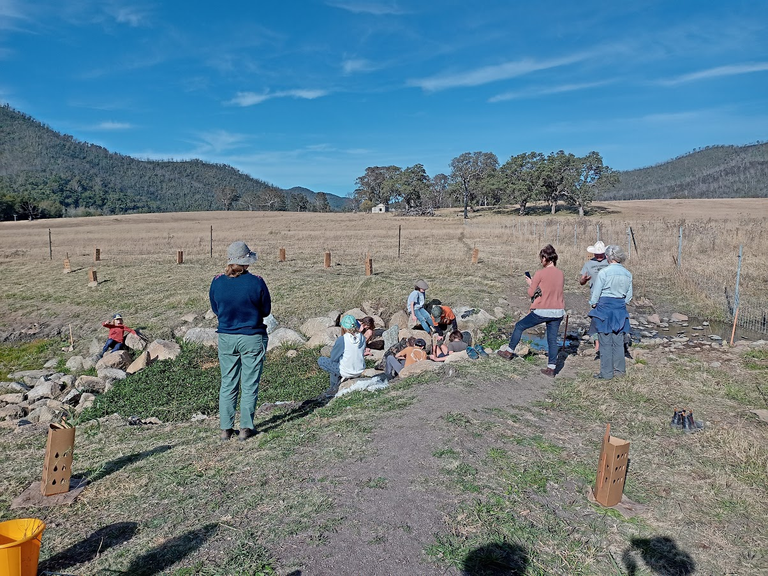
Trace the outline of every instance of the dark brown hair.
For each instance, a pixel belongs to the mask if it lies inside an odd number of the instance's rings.
[[[539,257],[546,259],[547,262],[551,262],[555,265],[557,264],[558,256],[554,247],[550,243],[539,251]]]
[[[375,329],[374,322],[373,318],[369,316],[366,316],[359,320],[361,326],[364,330],[373,330]]]
[[[449,341],[453,342],[454,341],[463,340],[463,336],[462,332],[458,330],[453,330],[449,336]]]
[[[228,264],[225,270],[225,274],[227,277],[234,278],[239,276],[247,272],[248,266],[246,265]]]

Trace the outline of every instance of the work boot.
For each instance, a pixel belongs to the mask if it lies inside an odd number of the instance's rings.
[[[693,420],[693,415],[692,411],[684,411],[682,418],[682,430],[687,433],[695,432],[695,424]]]
[[[555,377],[555,373],[554,369],[548,367],[544,369],[541,369],[541,373],[546,376],[553,378]]]
[[[235,430],[230,428],[231,429],[227,429],[221,430],[220,440],[223,441],[229,441],[232,437],[235,432]]]
[[[240,441],[244,441],[251,437],[256,435],[256,432],[254,428],[242,428],[239,432],[238,436],[238,440]]]
[[[499,350],[497,353],[498,356],[507,360],[511,360],[515,358],[517,356],[512,352],[511,352],[504,350]]]
[[[684,410],[675,410],[671,421],[670,426],[677,429],[681,429],[682,427],[683,414]]]

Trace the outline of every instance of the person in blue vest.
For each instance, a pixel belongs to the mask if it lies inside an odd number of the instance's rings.
[[[263,319],[271,313],[271,297],[265,281],[259,276],[249,273],[248,268],[257,261],[257,256],[242,240],[229,245],[227,252],[228,262],[224,273],[216,276],[212,281],[209,292],[211,308],[218,318],[218,354],[221,372],[221,382],[219,398],[221,441],[229,440],[235,432],[234,424],[237,401],[240,395],[240,427],[237,440],[244,441],[255,435],[254,415],[258,396],[258,390],[268,343],[267,329]]]
[[[594,325],[597,332],[600,348],[600,372],[593,377],[600,379],[611,379],[615,376],[623,376],[626,371],[625,351],[624,347],[625,335],[631,331],[627,306],[633,297],[632,274],[622,265],[627,256],[620,246],[610,245],[604,251],[609,264],[599,272],[593,286],[590,301],[592,309],[588,315],[594,319]]]

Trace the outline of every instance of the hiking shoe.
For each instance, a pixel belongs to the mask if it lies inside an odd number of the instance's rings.
[[[239,431],[238,438],[239,441],[244,441],[251,437],[255,436],[256,432],[254,428],[243,428]]]
[[[466,348],[467,354],[470,359],[477,360],[479,357],[479,353],[474,347],[470,346]]]
[[[603,380],[607,380],[612,379],[603,377],[600,373],[595,373],[597,374],[593,374],[593,378]]]
[[[682,427],[683,416],[684,410],[675,410],[671,419],[670,426],[677,429],[681,429]]]
[[[489,356],[487,352],[482,345],[478,345],[474,347],[481,357],[487,358]]]
[[[232,437],[235,432],[235,430],[230,428],[231,429],[227,429],[221,430],[220,439],[222,441],[229,441]]]
[[[544,369],[541,369],[541,373],[546,376],[553,378],[555,377],[555,370],[548,367]]]
[[[594,360],[599,360],[600,358],[600,353],[598,350],[595,354]]]
[[[505,350],[499,350],[497,353],[498,356],[502,358],[507,360],[511,360],[515,358],[517,356],[513,353]]]

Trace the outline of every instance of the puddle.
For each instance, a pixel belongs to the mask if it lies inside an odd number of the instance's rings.
[[[639,316],[639,325],[633,327],[633,338],[661,338],[674,340],[686,338],[690,341],[707,342],[729,342],[733,328],[732,324],[715,321],[708,321],[693,317],[689,317],[687,321],[674,321],[662,318],[662,323],[658,325],[645,322],[645,316]],[[745,341],[754,341],[764,339],[768,339],[768,335],[742,328],[737,326],[733,342],[740,340]]]

